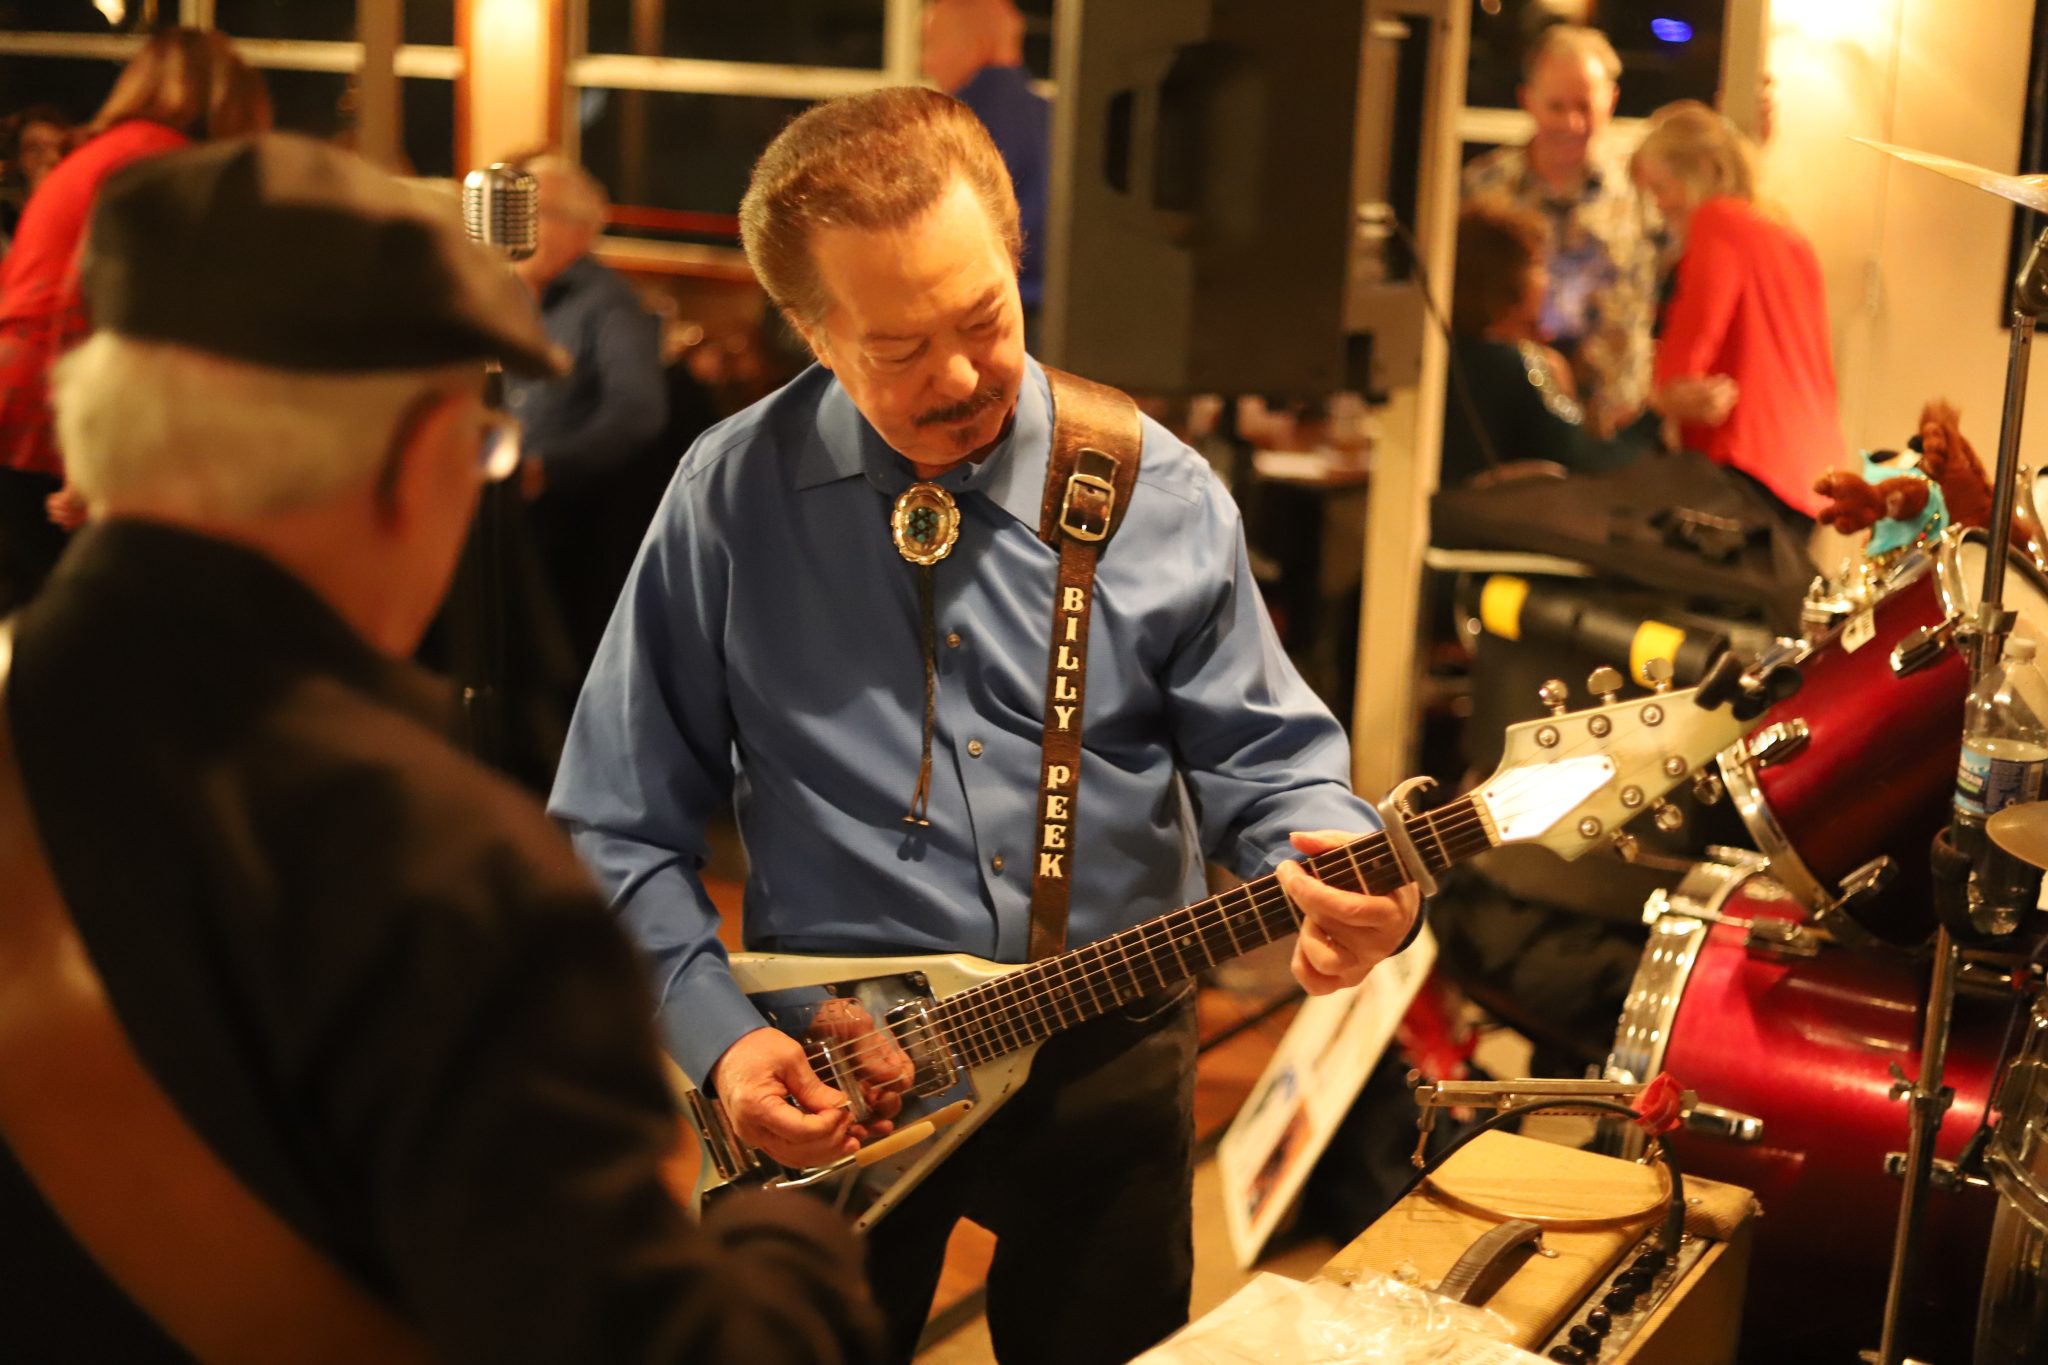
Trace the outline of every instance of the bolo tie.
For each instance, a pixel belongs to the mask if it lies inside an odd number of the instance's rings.
[[[952,493],[935,483],[918,481],[897,497],[890,516],[891,535],[899,555],[915,568],[920,620],[920,639],[924,678],[924,705],[919,773],[904,823],[920,827],[929,827],[928,809],[936,710],[936,630],[933,567],[950,553],[958,538],[960,514]]]

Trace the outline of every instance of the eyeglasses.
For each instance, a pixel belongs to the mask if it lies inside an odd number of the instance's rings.
[[[486,482],[498,482],[512,474],[520,465],[522,458],[522,430],[519,422],[508,414],[494,409],[485,409],[482,414],[478,451],[480,469]]]

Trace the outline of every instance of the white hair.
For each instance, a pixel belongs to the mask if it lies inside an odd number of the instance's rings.
[[[286,371],[229,359],[171,344],[136,340],[102,330],[64,356],[52,371],[52,398],[67,475],[90,504],[138,507],[186,517],[244,519],[318,503],[381,474],[402,420],[424,399],[437,391],[454,393],[481,371],[481,365],[341,374]]]

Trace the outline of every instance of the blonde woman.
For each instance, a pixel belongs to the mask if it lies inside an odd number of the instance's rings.
[[[1789,510],[1810,518],[1821,505],[1813,481],[1844,456],[1823,283],[1817,258],[1807,239],[1781,215],[1756,203],[1751,150],[1741,134],[1707,106],[1688,100],[1659,109],[1632,160],[1632,174],[1685,244],[1655,353],[1653,406],[1678,426],[1679,442],[1748,477]]]

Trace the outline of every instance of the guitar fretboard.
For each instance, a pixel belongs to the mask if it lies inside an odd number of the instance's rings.
[[[1052,958],[1037,962],[941,1000],[926,1018],[941,1029],[964,1060],[975,1066],[1037,1042],[1127,1003],[1176,986],[1204,970],[1295,932],[1301,919],[1273,874]],[[1408,818],[1404,827],[1432,876],[1493,844],[1476,802],[1467,796],[1438,811]],[[1383,831],[1302,861],[1318,879],[1341,889],[1386,895],[1405,882],[1387,836]]]

